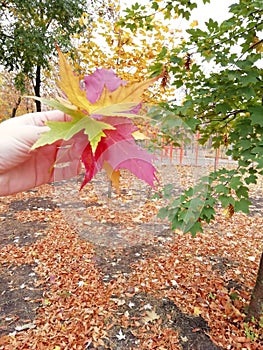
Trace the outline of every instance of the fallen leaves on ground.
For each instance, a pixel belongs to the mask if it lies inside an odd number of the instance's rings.
[[[248,303],[255,280],[262,248],[263,220],[260,215],[248,216],[239,213],[228,219],[219,211],[216,221],[195,238],[169,230],[167,223],[161,221],[154,216],[161,205],[161,200],[151,200],[146,188],[124,174],[122,193],[111,198],[97,194],[107,190],[105,181],[91,182],[79,196],[82,207],[75,211],[73,204],[61,200],[63,194],[52,186],[43,186],[36,190],[3,199],[0,205],[0,219],[3,226],[9,215],[19,223],[47,223],[39,231],[38,239],[27,244],[11,242],[0,249],[0,262],[5,266],[33,265],[36,274],[35,287],[42,288],[42,298],[28,301],[41,303],[34,320],[18,320],[13,332],[0,336],[0,349],[8,350],[19,349],[55,350],[90,349],[138,349],[179,350],[184,342],[191,349],[190,338],[199,336],[211,342],[215,349],[245,349],[254,350],[263,349],[263,336],[253,325],[244,323],[244,311]],[[33,202],[38,198],[51,198],[58,206],[41,208],[41,199],[38,206],[23,207],[23,203]],[[107,240],[95,242],[86,238],[106,234]],[[64,185],[68,190],[73,184],[69,182]],[[160,173],[166,173],[168,168],[163,167]],[[138,196],[137,188],[143,193]],[[70,210],[74,218],[70,220]],[[186,173],[190,170],[182,169]]]

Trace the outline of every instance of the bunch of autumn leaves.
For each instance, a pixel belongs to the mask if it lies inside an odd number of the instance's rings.
[[[128,83],[117,77],[113,70],[97,69],[93,74],[84,77],[84,88],[80,87],[80,80],[71,67],[62,53],[58,49],[59,57],[60,80],[58,84],[62,96],[55,99],[40,99],[43,103],[62,111],[69,117],[66,121],[51,121],[47,124],[51,130],[41,135],[40,139],[34,144],[33,149],[59,140],[74,141],[80,153],[80,157],[85,167],[85,175],[81,188],[95,176],[97,172],[104,168],[113,183],[118,184],[119,174],[119,169],[127,169],[140,179],[153,186],[156,177],[151,155],[137,145],[133,134],[137,129],[132,120],[140,111],[142,104],[142,95],[145,90],[156,81],[159,77],[140,82]]]

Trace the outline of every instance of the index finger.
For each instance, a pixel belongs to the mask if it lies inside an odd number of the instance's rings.
[[[23,116],[24,118],[24,123],[38,126],[42,126],[46,125],[46,122],[51,121],[67,121],[71,119],[69,116],[65,115],[65,113],[61,111],[57,110],[53,110],[53,111],[40,112],[28,114]]]
[[[30,113],[17,117],[6,120],[0,124],[2,132],[3,130],[7,128],[12,128],[12,130],[17,127],[30,125],[33,126],[45,126],[47,121],[66,121],[71,120],[71,118],[63,113],[63,112],[56,110],[51,111],[41,112]]]

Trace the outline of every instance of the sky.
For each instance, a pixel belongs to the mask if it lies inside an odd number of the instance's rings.
[[[197,2],[198,4],[198,8],[193,10],[192,13],[191,19],[190,21],[194,20],[198,20],[199,24],[199,26],[202,30],[202,27],[206,21],[210,18],[211,18],[220,22],[221,22],[227,18],[229,14],[228,9],[228,7],[236,1],[232,0],[213,0],[209,3],[203,4],[202,0],[198,0]]]
[[[196,0],[197,4],[198,4],[198,8],[194,9],[191,16],[190,23],[194,20],[197,20],[201,29],[203,29],[205,25],[204,23],[210,18],[211,18],[220,22],[224,21],[228,16],[228,7],[233,3],[238,1],[236,0],[210,0],[210,3],[203,4],[203,0]],[[131,7],[131,5],[137,2],[140,4],[146,4],[151,2],[151,0],[126,0],[121,2],[122,8]],[[183,27],[187,25],[185,21],[179,19],[179,28],[183,30]]]

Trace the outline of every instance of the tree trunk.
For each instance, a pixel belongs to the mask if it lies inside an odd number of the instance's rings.
[[[41,78],[41,66],[37,66],[36,71],[35,83],[34,88],[35,96],[40,97]],[[36,100],[35,99],[36,107],[36,111],[39,112],[41,111],[41,102]]]
[[[262,252],[256,281],[255,286],[252,293],[247,315],[247,321],[251,320],[253,318],[257,320],[260,320],[260,318],[263,314],[263,252]]]
[[[15,104],[14,108],[12,109],[11,118],[15,117],[16,115],[17,110],[21,102],[21,98],[20,96]]]

